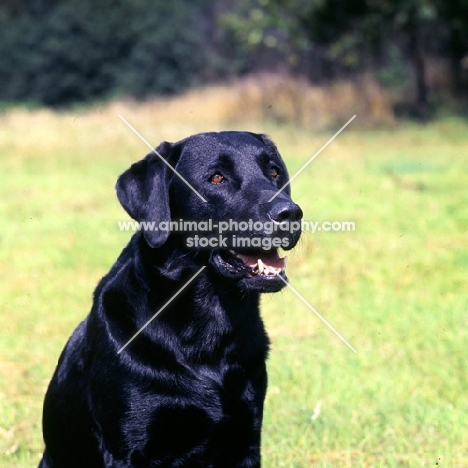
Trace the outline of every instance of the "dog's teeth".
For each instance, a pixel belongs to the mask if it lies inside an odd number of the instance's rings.
[[[261,259],[258,259],[258,273],[261,274],[262,274],[265,268],[265,267]]]
[[[280,274],[283,270],[282,268],[277,268],[270,265],[265,265],[261,259],[258,259],[257,266],[257,274],[261,274],[265,276],[275,276]]]
[[[288,259],[288,257],[286,256],[283,258],[284,262],[285,267],[286,266]]]

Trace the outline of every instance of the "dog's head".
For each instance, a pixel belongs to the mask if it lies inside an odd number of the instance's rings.
[[[244,289],[266,292],[277,291],[285,285],[285,260],[278,255],[278,248],[289,250],[295,246],[300,236],[301,209],[291,200],[288,173],[275,145],[266,136],[244,132],[199,133],[176,143],[162,143],[157,150],[131,166],[118,180],[116,188],[119,201],[132,218],[141,223],[146,241],[153,248],[163,248],[170,238],[171,244],[196,253],[194,257],[207,264],[224,278],[237,282]]]

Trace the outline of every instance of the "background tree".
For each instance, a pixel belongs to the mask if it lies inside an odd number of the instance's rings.
[[[227,0],[173,0],[169,2],[162,0],[6,0],[0,4],[0,101],[31,101],[56,106],[96,99],[105,99],[118,94],[143,98],[149,95],[175,93],[194,85],[260,71],[286,71],[304,76],[314,83],[328,83],[334,80],[355,80],[365,73],[374,75],[382,85],[393,88],[407,101],[411,98],[418,113],[425,116],[434,98],[428,84],[427,59],[450,57],[453,80],[453,92],[456,97],[466,93],[467,77],[463,65],[468,49],[468,0],[356,0],[349,2],[338,0],[238,0],[233,3]]]
[[[128,94],[140,97],[153,93],[167,94],[176,92],[191,84],[203,68],[206,61],[201,37],[197,35],[197,8],[187,0],[174,0],[168,2],[145,0],[76,0],[33,2],[23,10],[21,2],[10,1],[8,7],[0,10],[0,98],[7,101],[29,100],[55,106],[105,97],[117,93]]]
[[[351,2],[343,2],[339,0],[245,0],[240,2],[235,10],[225,16],[224,27],[236,34],[238,40],[253,49],[263,47],[275,48],[282,53],[293,71],[302,72],[315,82],[353,76],[364,71],[370,71],[386,85],[406,82],[407,69],[412,71],[415,107],[418,113],[425,115],[430,100],[426,74],[426,58],[427,54],[438,56],[451,50],[456,87],[453,91],[459,93],[464,87],[461,64],[468,49],[468,0],[456,0],[450,3],[439,0],[358,0]]]
[[[452,0],[448,1],[442,0],[437,0],[437,7],[441,17],[448,27],[449,31],[448,52],[450,53],[452,69],[452,73],[454,81],[454,88],[457,93],[466,92],[466,88],[464,88],[463,71],[462,63],[468,52],[468,0]]]

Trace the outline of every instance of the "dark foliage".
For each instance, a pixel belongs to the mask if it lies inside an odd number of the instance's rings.
[[[106,97],[117,92],[142,97],[152,93],[174,93],[191,84],[194,76],[200,73],[205,61],[203,48],[195,26],[196,7],[184,0],[174,0],[167,2],[144,0],[69,0],[62,2],[38,2],[24,10],[13,2],[0,13],[0,99],[7,101],[28,100],[54,106]]]
[[[188,0],[61,0],[5,0],[0,6],[0,101],[30,101],[55,106],[125,95],[141,98],[154,94],[173,94],[193,85],[259,71],[287,71],[305,76],[314,83],[326,83],[338,79],[352,79],[363,72],[373,74],[381,83],[408,97],[409,88],[417,105],[425,110],[434,98],[427,76],[429,59],[450,62],[451,94],[457,98],[468,95],[468,0],[445,1],[441,0],[361,0],[350,2],[335,0],[201,0],[193,3]]]

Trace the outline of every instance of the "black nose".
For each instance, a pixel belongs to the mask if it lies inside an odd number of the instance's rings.
[[[278,223],[298,221],[303,218],[303,213],[301,209],[296,203],[290,202],[281,201],[276,203],[269,209],[267,213],[271,220]]]

